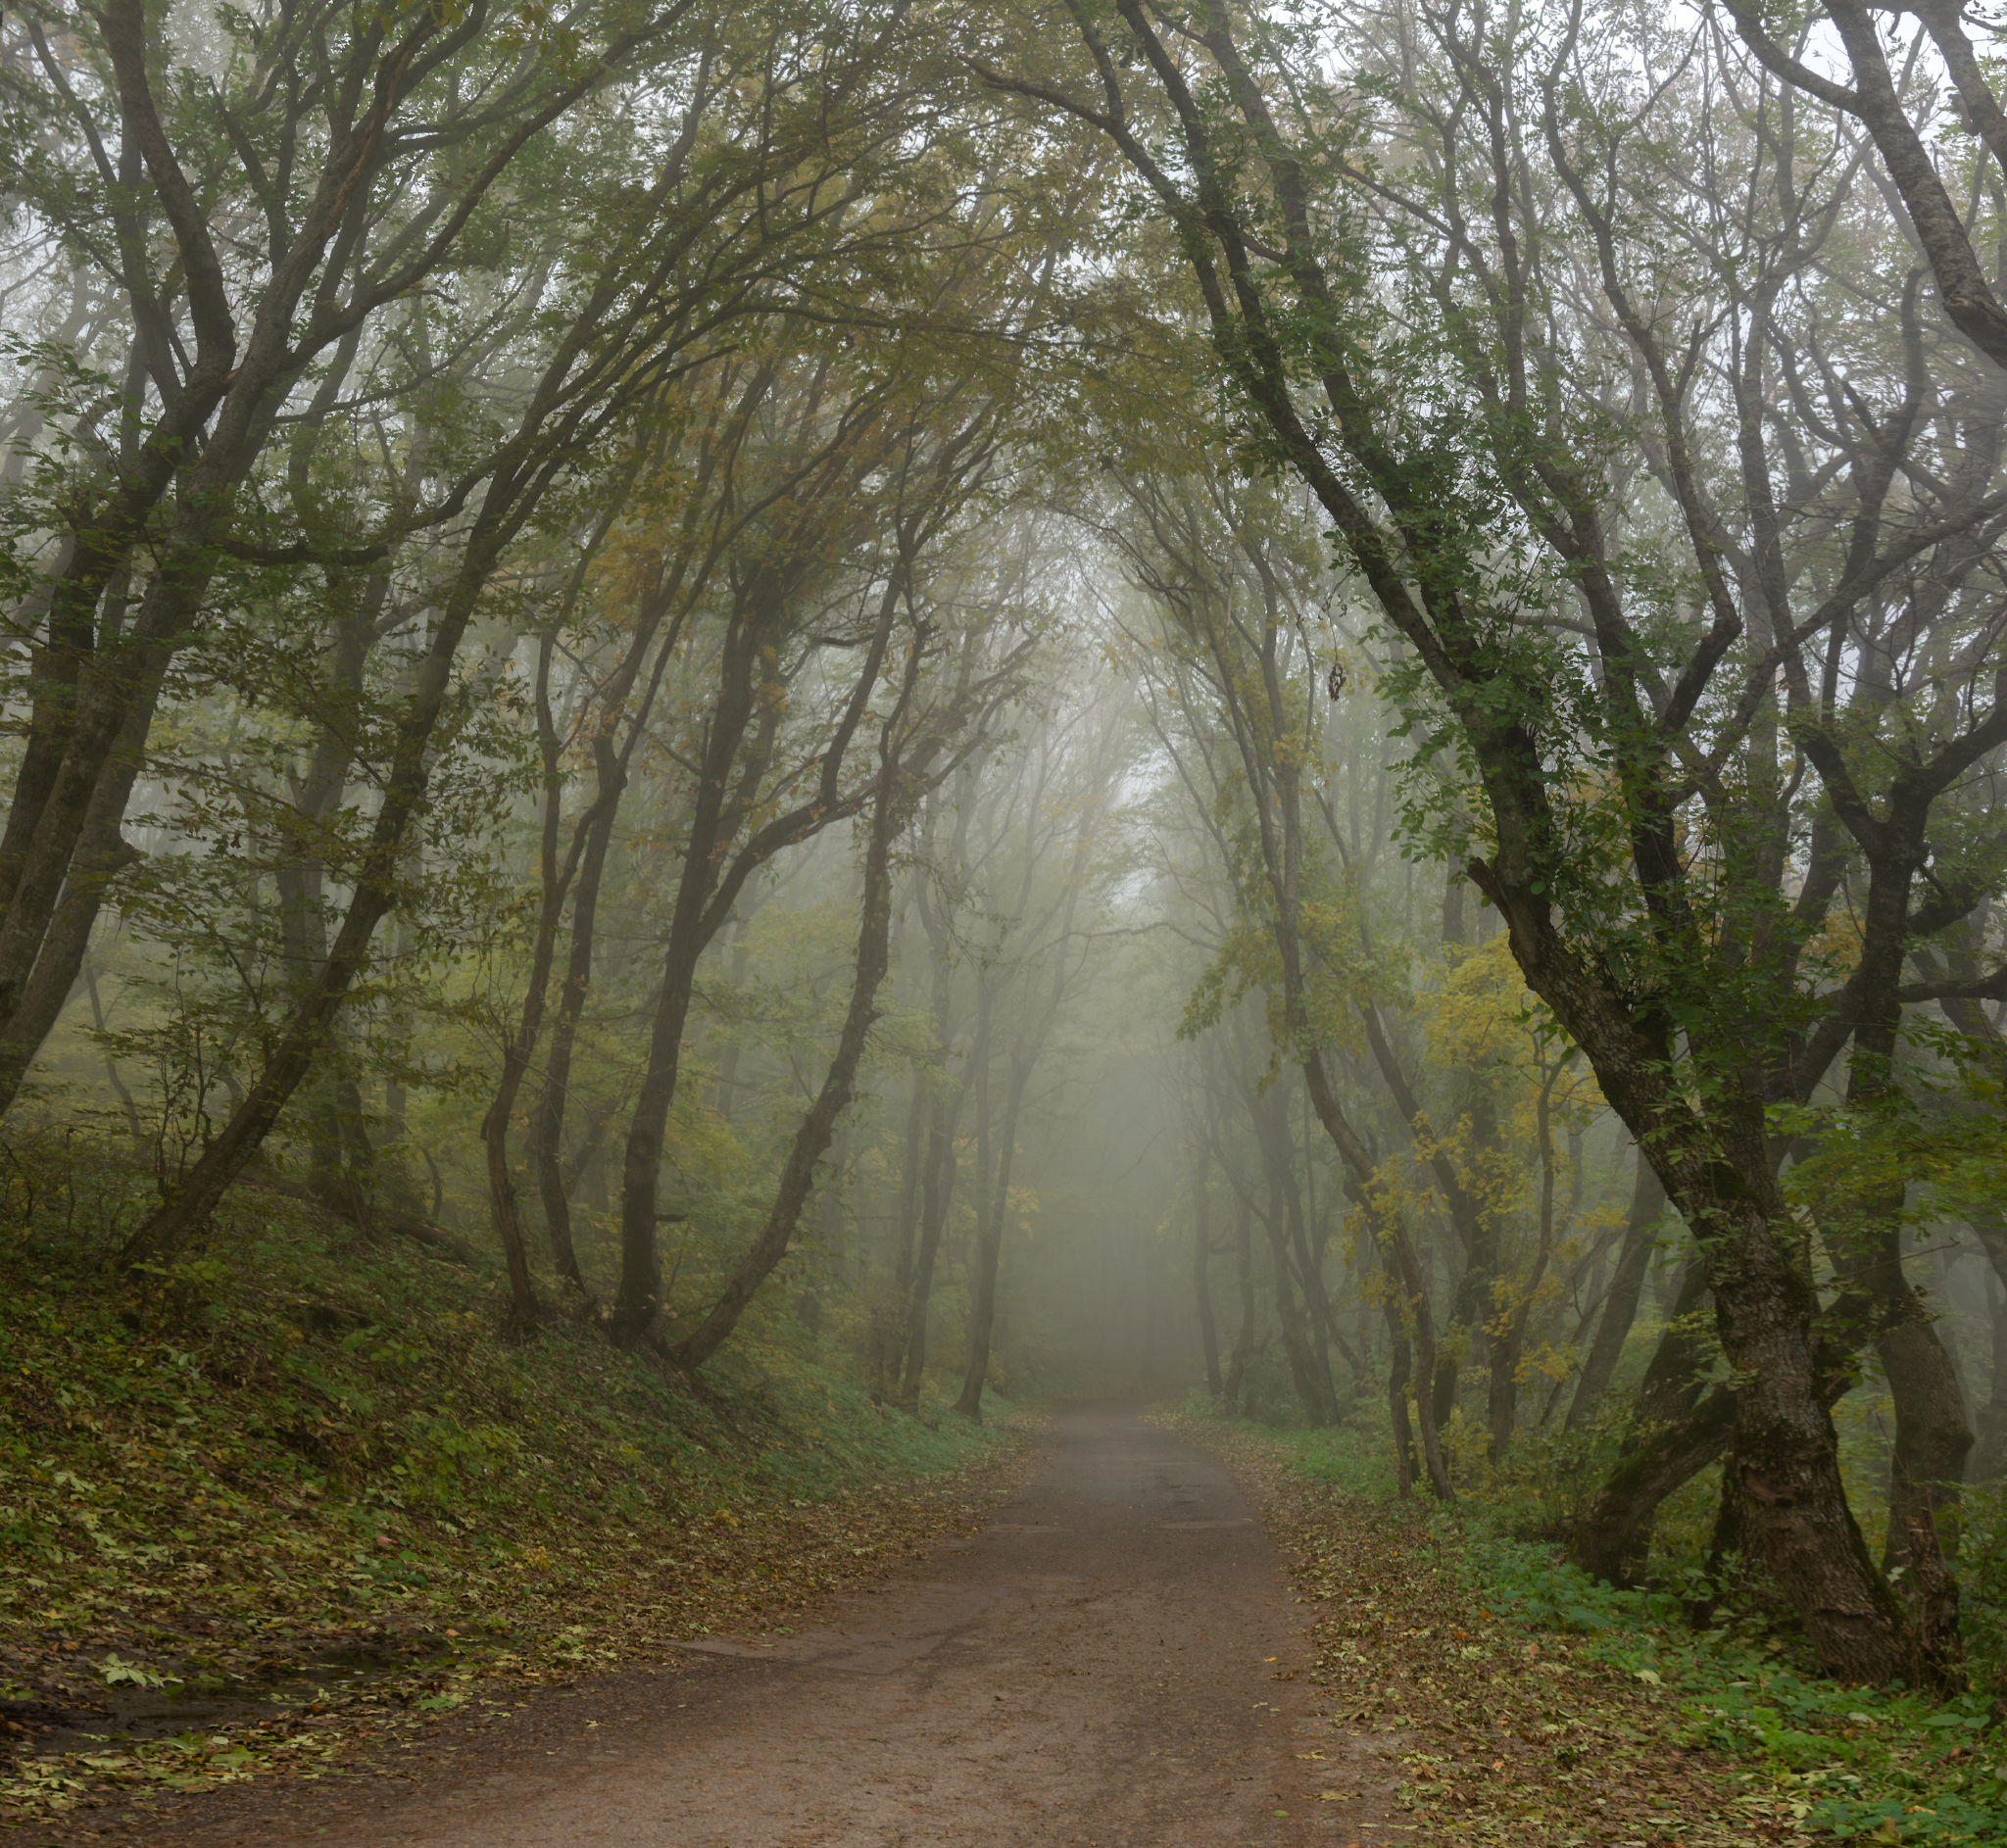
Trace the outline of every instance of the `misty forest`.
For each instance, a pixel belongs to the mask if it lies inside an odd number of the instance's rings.
[[[1134,1840],[1691,1842],[2007,1840],[2007,71],[1994,16],[1934,0],[1054,0],[969,11],[898,0],[26,1],[0,14],[0,1789],[43,1831],[168,1828],[177,1804],[305,1802],[306,1765],[476,1722],[489,1688],[594,1687],[670,1637],[757,1636],[957,1533],[1066,1532],[1071,1518],[983,1514],[1102,1430],[1217,1482],[1297,1601],[1318,1606],[1303,1668],[1259,1673],[1351,1781]],[[1018,1841],[1006,1824],[827,1839]]]

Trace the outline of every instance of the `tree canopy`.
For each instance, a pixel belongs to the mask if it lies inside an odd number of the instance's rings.
[[[272,1189],[379,1240],[500,1270],[511,1340],[566,1316],[679,1378],[764,1342],[817,1352],[886,1402],[982,1418],[985,1389],[1189,1380],[1234,1414],[1368,1432],[1403,1492],[1511,1506],[1618,1588],[1690,1574],[1786,1611],[1828,1675],[1954,1690],[2006,1671],[1960,1609],[1966,1517],[2007,1471],[2007,1180],[2001,1132],[2007,873],[2007,137],[1991,24],[1955,9],[1313,0],[1035,0],[969,17],[891,0],[175,8],[36,0],[0,20],[0,444],[6,816],[0,842],[0,1135],[20,1150],[93,1149],[108,1272],[169,1272]]]

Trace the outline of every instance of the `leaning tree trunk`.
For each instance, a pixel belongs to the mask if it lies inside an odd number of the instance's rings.
[[[1637,1158],[1634,1193],[1623,1241],[1591,1342],[1568,1411],[1564,1429],[1578,1431],[1589,1421],[1608,1389],[1634,1323],[1654,1245],[1652,1231],[1664,1209],[1665,1191],[1650,1163],[1640,1153]]]
[[[340,929],[315,981],[298,996],[261,1074],[171,1198],[129,1240],[122,1255],[126,1263],[172,1254],[205,1225],[314,1067],[352,984],[364,970],[376,927],[392,905],[410,828],[424,800],[432,737],[454,684],[454,663],[468,621],[513,531],[512,512],[520,483],[513,492],[496,488],[492,514],[484,509],[415,678],[411,697],[398,727],[379,804]]]
[[[72,995],[87,956],[92,931],[110,887],[122,872],[142,855],[124,840],[120,826],[143,761],[155,702],[154,692],[167,658],[164,649],[142,672],[147,688],[132,702],[118,739],[87,797],[75,837],[61,848],[67,861],[60,893],[40,930],[0,1027],[0,1112],[9,1107]]]
[[[1732,1394],[1712,1403],[1708,1417],[1690,1432],[1686,1428],[1704,1392],[1700,1375],[1706,1347],[1693,1324],[1709,1295],[1705,1268],[1696,1260],[1688,1264],[1673,1311],[1638,1390],[1631,1431],[1621,1449],[1618,1464],[1595,1490],[1578,1522],[1569,1557],[1593,1577],[1620,1586],[1631,1583],[1644,1564],[1659,1503],[1721,1452],[1734,1423]]]
[[[819,1093],[799,1126],[762,1230],[740,1262],[721,1294],[695,1331],[669,1350],[673,1363],[690,1371],[702,1366],[730,1335],[755,1294],[785,1254],[813,1185],[816,1166],[832,1141],[836,1122],[851,1098],[858,1067],[876,1015],[876,997],[889,963],[891,894],[890,851],[898,830],[897,758],[888,738],[867,849],[854,989],[838,1045]]]

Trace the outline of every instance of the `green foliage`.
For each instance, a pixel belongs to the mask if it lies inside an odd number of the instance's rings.
[[[1736,1625],[1694,1632],[1686,1597],[1666,1591],[1614,1590],[1560,1559],[1552,1547],[1512,1538],[1479,1515],[1438,1521],[1464,1582],[1489,1613],[1538,1631],[1565,1631],[1584,1637],[1591,1656],[1672,1694],[1683,1723],[1683,1740],[1735,1760],[1752,1780],[1786,1792],[1803,1827],[1839,1840],[1865,1839],[1938,1844],[1996,1842],[1998,1819],[2007,1805],[2007,1755],[1997,1726],[1988,1728],[1987,1696],[1975,1692],[1942,1704],[1901,1688],[1845,1687],[1802,1671],[1785,1658],[1785,1644],[1756,1627]],[[1995,1627],[2001,1613],[2000,1584],[1981,1596]],[[1996,1581],[2002,1575],[1996,1560],[1986,1570]]]
[[[2007,1801],[2007,1741],[1989,1716],[1990,1689],[2007,1669],[2007,1483],[1971,1490],[1961,1577],[1967,1648],[1977,1690],[1942,1702],[1904,1687],[1842,1687],[1801,1666],[1761,1612],[1745,1612],[1696,1631],[1691,1618],[1699,1600],[1712,1606],[1716,1591],[1690,1564],[1655,1589],[1619,1590],[1567,1563],[1553,1543],[1513,1533],[1504,1511],[1472,1503],[1428,1514],[1434,1547],[1460,1588],[1473,1653],[1542,1654],[1510,1637],[1566,1637],[1544,1646],[1555,1659],[1593,1664],[1652,1692],[1671,1708],[1674,1740],[1727,1762],[1737,1782],[1771,1815],[1790,1815],[1798,1828],[1826,1840],[1954,1845],[1999,1841]],[[1249,1442],[1285,1460],[1293,1473],[1381,1507],[1375,1523],[1396,1522],[1384,1444],[1360,1430],[1278,1433],[1224,1421],[1208,1397],[1194,1393],[1180,1416],[1235,1447]],[[1608,1441],[1608,1433],[1591,1432],[1550,1445],[1545,1471],[1566,1479],[1571,1456]],[[1508,1513],[1521,1521],[1542,1504],[1523,1484]]]

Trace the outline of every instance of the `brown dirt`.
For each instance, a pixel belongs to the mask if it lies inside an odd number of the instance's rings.
[[[356,1775],[315,1783],[258,1784],[183,1800],[117,1838],[148,1848],[236,1848],[314,1840],[333,1848],[525,1848],[589,1843],[630,1848],[796,1848],[796,1844],[1093,1844],[1100,1848],[1283,1848],[1296,1843],[1415,1838],[1386,1835],[1395,1738],[1335,1734],[1312,1709],[1305,1619],[1253,1507],[1220,1462],[1127,1409],[1096,1407],[1061,1413],[1038,1441],[1037,1471],[979,1536],[938,1548],[929,1562],[827,1604],[814,1628],[794,1634],[687,1644],[672,1661],[517,1702],[498,1697]]]

